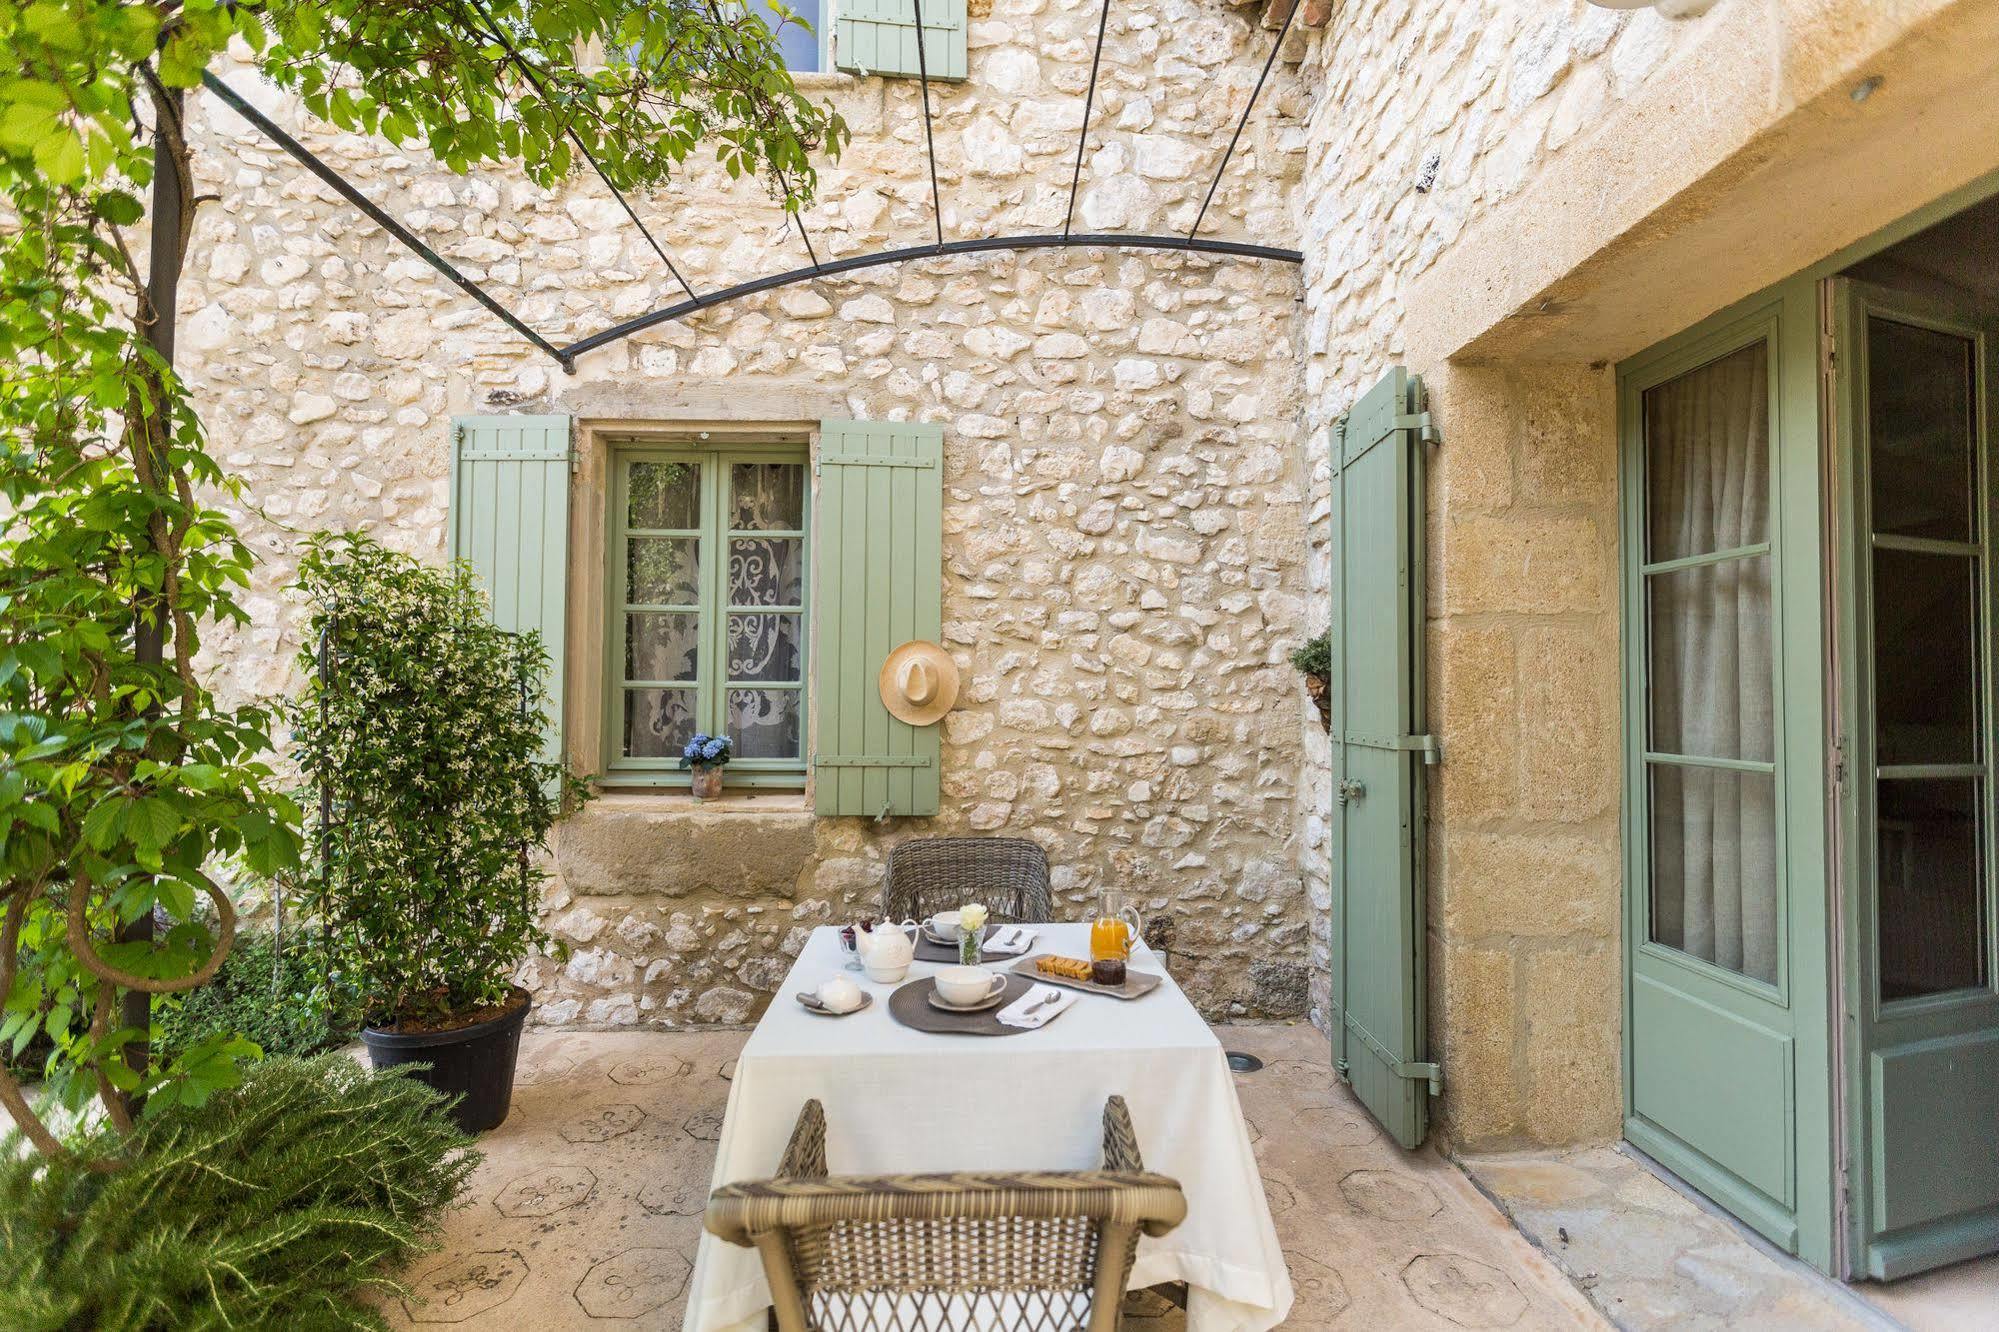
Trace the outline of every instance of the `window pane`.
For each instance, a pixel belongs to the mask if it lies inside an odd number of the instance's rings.
[[[803,595],[802,540],[798,538],[737,538],[730,541],[729,592],[731,605],[752,606],[801,605]]]
[[[727,677],[730,681],[795,682],[802,678],[803,652],[801,638],[801,617],[793,614],[730,614],[728,624]]]
[[[1774,779],[1772,775],[1659,764],[1650,767],[1651,859],[1650,870],[1651,940],[1761,981],[1775,982],[1780,928],[1775,847]]]
[[[1981,782],[1976,779],[1886,780],[1877,782],[1880,998],[1890,1000],[1978,986],[1985,982],[1983,873],[1981,847]]]
[[[700,526],[700,464],[692,462],[633,461],[628,469],[628,528],[644,529],[694,530]]]
[[[1643,399],[1647,511],[1647,562],[1655,563],[1763,542],[1768,539],[1768,374],[1766,346],[1760,341],[1648,390]]]
[[[1774,758],[1770,560],[1765,555],[1653,574],[1647,578],[1650,724],[1648,748],[1656,752],[1769,762]]]
[[[630,604],[658,605],[697,605],[700,599],[699,540],[694,538],[629,538],[628,543],[627,578],[627,599]]]
[[[786,8],[806,23],[802,24],[795,20],[780,25],[779,17],[766,0],[753,0],[752,12],[756,13],[776,36],[786,70],[794,72],[809,72],[820,70],[820,49],[818,31],[821,24],[822,5],[819,0],[786,0]]]
[[[731,467],[731,527],[740,531],[802,530],[806,489],[806,467],[798,463],[737,463]]]
[[[739,758],[795,758],[801,755],[801,690],[732,689],[728,691],[725,724]]]
[[[695,613],[630,613],[627,618],[625,677],[630,680],[673,681],[694,681],[697,677],[700,616]]]
[[[1879,549],[1873,553],[1874,659],[1878,763],[1885,765],[1920,763],[1967,763],[1979,761],[1977,645],[1978,631],[1976,562],[1970,558]]]
[[[1974,540],[1975,453],[1972,446],[1974,374],[1970,339],[1871,316],[1868,322],[1868,416],[1873,530],[1878,533],[1965,541]]]
[[[686,742],[696,733],[695,717],[696,691],[691,689],[634,689],[625,692],[625,755],[637,758],[679,758]]]

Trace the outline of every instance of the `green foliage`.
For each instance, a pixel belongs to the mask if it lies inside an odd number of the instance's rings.
[[[221,505],[237,490],[211,456],[183,385],[146,337],[177,305],[169,290],[155,312],[129,229],[144,221],[185,247],[194,230],[193,150],[182,135],[181,96],[234,38],[247,44],[261,72],[337,125],[427,150],[456,171],[507,158],[544,186],[559,182],[586,146],[620,189],[660,186],[703,140],[732,174],[760,176],[791,210],[812,197],[814,147],[837,153],[848,134],[838,115],[799,96],[764,22],[730,7],[631,0],[272,0],[119,4],[96,0],[0,0],[0,44],[11,56],[0,94],[0,524],[0,1047],[19,1053],[44,1036],[54,1044],[47,1072],[63,1104],[144,1094],[148,1113],[198,1101],[233,1083],[249,1044],[217,1035],[134,1072],[124,1056],[147,1029],[119,1023],[125,994],[170,993],[199,983],[225,945],[193,917],[201,897],[228,912],[207,870],[230,859],[268,876],[298,862],[300,817],[266,766],[272,720],[261,708],[215,700],[194,670],[203,629],[239,622],[252,559]],[[45,1153],[60,1149],[0,1067],[0,1096]],[[182,216],[148,219],[145,198],[158,171],[181,183]],[[157,944],[116,936],[150,915],[168,922]]]
[[[1292,652],[1290,660],[1295,669],[1303,674],[1325,680],[1329,680],[1331,672],[1330,632],[1322,631],[1319,635],[1307,641]]]
[[[398,1291],[391,1270],[431,1245],[440,1219],[480,1159],[440,1109],[440,1096],[397,1072],[370,1073],[343,1055],[273,1060],[252,1066],[242,1083],[198,1110],[183,1106],[149,1117],[126,1142],[107,1129],[82,1145],[82,1157],[44,1160],[20,1153],[18,1140],[0,1148],[0,1325],[21,1332],[84,1328],[102,1330],[260,1328],[386,1328],[383,1318],[356,1300],[364,1291]],[[92,1170],[87,1159],[116,1154],[129,1161],[120,1171]]]
[[[541,756],[549,662],[538,635],[500,631],[468,565],[440,569],[387,549],[365,534],[320,533],[307,541],[298,587],[313,609],[312,632],[297,664],[308,685],[291,706],[292,754],[316,791],[331,792],[335,833],[318,918],[332,934],[337,983],[354,993],[371,1026],[412,1019],[436,1021],[506,1000],[512,973],[530,950],[549,943],[538,922],[541,856],[564,790],[582,800],[586,788]],[[331,668],[323,672],[316,648],[322,630],[330,634]]]
[[[157,1045],[162,1058],[170,1058],[211,1036],[227,1034],[250,1040],[267,1056],[310,1056],[345,1042],[355,1028],[336,1011],[330,1023],[327,1000],[323,991],[318,937],[293,930],[282,938],[268,930],[243,931],[213,981],[159,1007]]]

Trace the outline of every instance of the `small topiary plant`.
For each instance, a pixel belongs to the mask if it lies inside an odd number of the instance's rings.
[[[1308,694],[1312,698],[1320,713],[1323,725],[1330,732],[1331,714],[1330,680],[1332,664],[1329,631],[1323,631],[1315,637],[1302,644],[1292,652],[1290,659],[1294,667],[1304,675]]]
[[[0,1325],[24,1332],[85,1328],[106,1332],[238,1328],[381,1328],[388,1324],[359,1298],[366,1292],[401,1294],[393,1269],[433,1245],[440,1219],[481,1159],[443,1113],[438,1095],[398,1072],[370,1073],[342,1054],[307,1060],[277,1058],[249,1066],[241,1085],[217,1094],[200,1108],[177,1104],[141,1120],[129,1139],[104,1126],[76,1143],[76,1153],[45,1159],[21,1152],[17,1134],[0,1143]]]

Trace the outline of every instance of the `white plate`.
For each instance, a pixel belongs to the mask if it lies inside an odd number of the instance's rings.
[[[802,1006],[808,1011],[822,1016],[837,1017],[849,1016],[867,1009],[872,1004],[873,998],[872,994],[862,991],[862,1002],[854,1008],[843,1012],[836,1012],[823,1006],[815,995],[808,992],[797,992],[795,996]]]

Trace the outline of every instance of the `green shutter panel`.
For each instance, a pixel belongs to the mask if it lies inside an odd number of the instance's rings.
[[[824,815],[935,815],[940,797],[940,725],[913,727],[890,716],[879,696],[878,674],[890,650],[913,639],[940,641],[941,631],[942,525],[942,426],[928,424],[824,421],[817,461],[816,669],[813,701],[817,717],[814,765],[817,813]]]
[[[1423,447],[1429,431],[1419,384],[1398,367],[1360,399],[1333,434],[1331,681],[1334,801],[1332,816],[1332,1022],[1335,1062],[1359,1099],[1403,1146],[1413,1148],[1423,1140],[1438,1070],[1426,1058],[1424,857],[1425,765],[1437,761],[1438,749],[1423,727]]]
[[[463,416],[454,419],[448,554],[469,563],[490,596],[494,621],[503,629],[538,632],[551,660],[545,759],[561,759],[571,445],[569,416]]]
[[[845,0],[836,8],[836,65],[842,70],[864,74],[918,76],[920,72],[916,39],[916,0]],[[927,76],[932,80],[955,81],[967,78],[967,0],[921,0]]]

